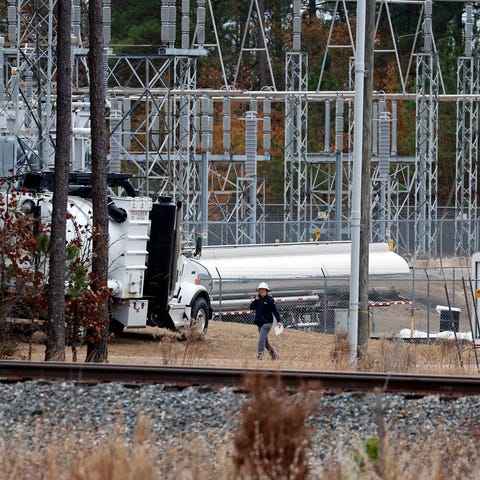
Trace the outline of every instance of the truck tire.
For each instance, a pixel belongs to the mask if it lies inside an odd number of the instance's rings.
[[[197,298],[194,303],[192,310],[191,321],[190,328],[196,328],[199,333],[206,333],[208,326],[208,316],[209,308],[207,302],[204,298]]]
[[[121,335],[125,327],[122,323],[114,318],[110,317],[109,328],[109,332],[113,333],[116,337]]]

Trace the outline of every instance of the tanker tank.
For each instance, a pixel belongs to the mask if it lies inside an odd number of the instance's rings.
[[[251,297],[260,281],[267,281],[275,296],[303,294],[307,295],[321,290],[335,281],[335,285],[348,286],[351,263],[351,242],[309,242],[307,243],[296,243],[226,246],[212,246],[204,247],[197,261],[201,264],[199,278],[205,286],[209,285],[212,300],[221,296],[223,300]],[[384,278],[389,280],[408,277],[410,272],[408,263],[399,255],[390,249],[388,243],[371,243],[369,247],[369,278]]]

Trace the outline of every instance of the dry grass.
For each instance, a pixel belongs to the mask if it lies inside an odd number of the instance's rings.
[[[357,451],[343,450],[340,443],[334,457],[320,459],[309,450],[312,431],[308,427],[308,418],[314,407],[321,405],[321,399],[302,394],[294,398],[283,391],[280,385],[258,378],[244,385],[252,393],[244,406],[238,430],[225,438],[220,438],[213,449],[199,438],[178,438],[165,454],[158,454],[155,446],[159,441],[149,431],[148,422],[140,416],[135,441],[131,441],[123,435],[121,429],[102,445],[96,446],[87,436],[56,441],[54,431],[39,432],[34,446],[11,444],[0,435],[0,468],[2,480],[24,479],[39,480],[110,480],[193,479],[197,480],[262,479],[378,479],[393,480],[479,478],[480,463],[477,459],[480,440],[475,427],[452,438],[440,430],[426,438],[392,438],[383,418],[380,393],[376,410],[377,436],[365,439]],[[248,368],[327,370],[350,370],[347,335],[329,335],[288,329],[278,337],[272,336],[272,342],[280,353],[280,361],[256,361],[257,328],[251,325],[212,322],[206,336],[182,335],[158,329],[149,329],[128,333],[112,340],[109,345],[109,359],[111,363],[125,364],[238,366]],[[445,340],[434,345],[413,344],[384,338],[370,341],[367,351],[358,361],[358,370],[366,371],[426,373],[478,374],[474,350],[468,345]],[[30,346],[32,360],[43,360],[45,346],[39,344],[18,344],[15,358],[28,358]],[[84,358],[84,347],[79,347],[79,359]]]
[[[256,326],[224,322],[211,322],[207,334],[203,336],[173,333],[163,329],[149,327],[141,330],[128,331],[118,338],[112,338],[109,344],[109,363],[116,364],[178,365],[308,370],[333,370],[346,371],[351,369],[347,334],[328,335],[311,331],[303,331],[288,329],[278,336],[270,334],[270,338],[280,355],[280,360],[273,362],[267,358],[260,362],[256,359],[258,332]],[[453,340],[442,340],[430,345],[410,343],[400,340],[383,338],[370,340],[367,351],[359,360],[357,369],[361,371],[441,374],[478,374],[476,354],[480,356],[468,343],[457,343]],[[17,343],[14,358],[21,359],[43,360],[45,348],[42,344]],[[78,357],[81,361],[85,358],[85,347],[78,347]],[[67,350],[67,360],[72,360],[71,349]]]
[[[176,438],[167,451],[160,455],[154,446],[164,440],[155,438],[150,429],[148,420],[139,415],[134,439],[126,438],[120,425],[110,438],[98,445],[88,436],[55,439],[55,432],[38,430],[32,442],[16,440],[14,445],[0,432],[0,468],[2,480],[220,480],[253,479],[298,480],[309,479],[368,480],[372,479],[393,480],[416,480],[420,479],[449,480],[480,478],[480,462],[478,458],[480,439],[474,426],[469,430],[450,437],[441,429],[426,438],[407,439],[390,435],[383,418],[382,395],[377,395],[376,413],[377,435],[366,439],[357,448],[345,449],[339,444],[333,456],[321,459],[310,450],[312,429],[308,424],[308,417],[321,403],[321,395],[302,392],[293,395],[286,393],[276,379],[252,378],[246,380],[245,389],[249,390],[250,396],[245,402],[237,431],[227,438],[218,438],[216,445],[208,445],[200,438]]]

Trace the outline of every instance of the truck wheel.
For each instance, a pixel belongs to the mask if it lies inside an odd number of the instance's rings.
[[[113,333],[116,337],[121,335],[125,327],[122,323],[114,318],[110,318],[109,327],[109,332]]]
[[[192,308],[192,312],[190,328],[194,328],[200,333],[206,333],[208,325],[208,313],[209,309],[206,300],[202,298],[197,298]]]

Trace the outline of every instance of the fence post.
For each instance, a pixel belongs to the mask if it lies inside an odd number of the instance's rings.
[[[425,267],[425,273],[427,280],[427,330],[427,340],[431,339],[430,338],[430,279],[428,275],[427,269]]]

